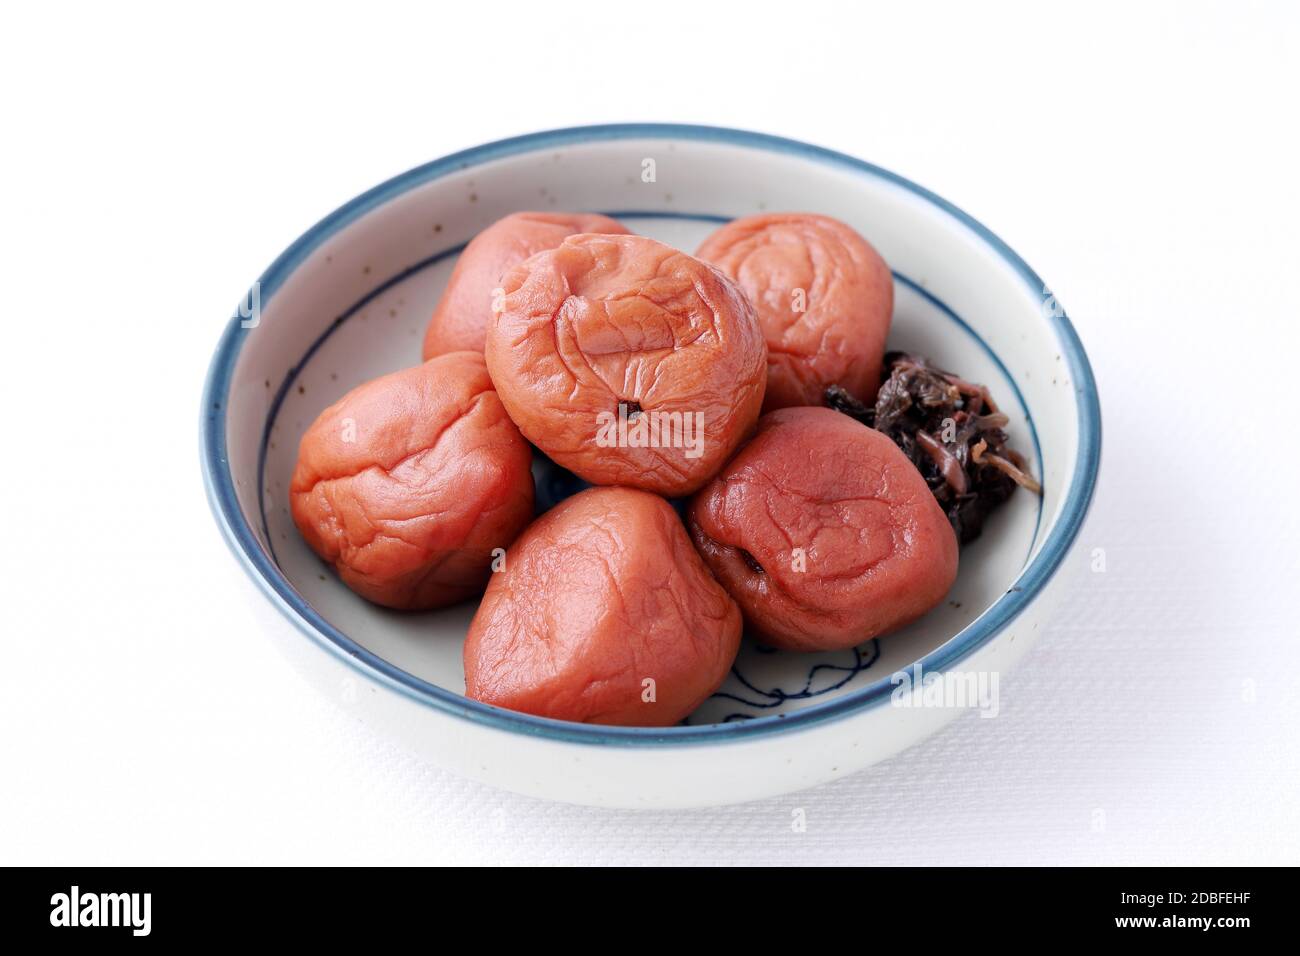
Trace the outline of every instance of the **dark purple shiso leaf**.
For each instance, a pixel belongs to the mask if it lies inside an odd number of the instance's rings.
[[[931,365],[923,356],[893,351],[884,356],[888,377],[878,391],[874,407],[864,404],[838,385],[829,386],[825,393],[826,405],[888,435],[916,466],[947,516],[961,544],[966,544],[980,536],[987,515],[1007,500],[1019,484],[1040,495],[1041,487],[1025,470],[1025,459],[1007,446],[1006,417],[999,410],[986,388]]]

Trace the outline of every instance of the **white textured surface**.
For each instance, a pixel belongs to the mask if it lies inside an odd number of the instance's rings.
[[[4,443],[0,709],[0,862],[86,863],[258,861],[1116,863],[1300,862],[1300,615],[1293,371],[1297,363],[1297,146],[1287,98],[1297,87],[1297,16],[1280,5],[1096,8],[1054,21],[1035,4],[994,14],[959,6],[910,13],[892,6],[841,26],[807,3],[797,24],[775,9],[729,23],[692,4],[690,20],[639,7],[622,27],[601,16],[482,11],[421,25],[417,11],[312,20],[224,6],[220,23],[191,24],[86,11],[72,34],[47,21],[17,25],[30,40],[0,61],[3,84],[26,93],[6,107],[7,138],[24,146],[0,157],[6,226],[0,246],[10,284],[0,383]],[[919,180],[989,224],[1047,278],[1079,327],[1100,381],[1106,432],[1102,483],[1064,607],[1023,666],[1004,681],[998,719],[969,716],[895,760],[836,784],[779,800],[689,813],[609,813],[529,801],[454,779],[402,755],[305,686],[266,640],[255,596],[221,543],[202,498],[194,448],[199,386],[225,314],[248,283],[304,226],[366,186],[435,155],[528,128],[633,118],[725,123],[792,135],[860,155]],[[613,36],[646,44],[639,68],[617,83],[574,85],[568,65],[603,58],[538,56],[548,45],[600,49]],[[773,67],[746,72],[716,56],[715,36]],[[669,47],[683,52],[689,71],[650,69]],[[566,90],[563,96],[514,95],[524,74],[532,90]],[[1091,548],[1105,549],[1105,573],[1091,570]]]

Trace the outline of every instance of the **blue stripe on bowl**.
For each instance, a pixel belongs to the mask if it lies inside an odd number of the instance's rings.
[[[205,383],[200,424],[201,463],[210,505],[231,549],[270,600],[311,639],[372,679],[426,706],[498,729],[576,743],[633,746],[705,744],[754,739],[767,734],[803,729],[888,702],[892,688],[887,678],[841,697],[794,712],[723,724],[661,728],[604,727],[551,720],[484,705],[419,679],[366,650],[317,614],[282,574],[239,508],[227,459],[225,420],[231,379],[244,339],[238,316],[233,317],[221,337]],[[615,124],[548,131],[502,140],[449,155],[391,179],[342,206],[305,233],[276,259],[259,280],[262,304],[267,303],[293,271],[326,239],[368,212],[414,188],[451,173],[506,156],[588,142],[627,139],[695,140],[789,154],[846,169],[900,186],[949,214],[981,239],[1015,270],[1037,298],[1047,286],[1019,256],[984,226],[942,198],[893,173],[847,155],[789,139],[733,129],[675,124]],[[1101,421],[1098,392],[1085,351],[1063,310],[1050,317],[1072,376],[1078,402],[1079,450],[1062,514],[1039,553],[1022,571],[1015,585],[977,620],[919,661],[924,670],[937,673],[956,665],[998,634],[1027,607],[1059,568],[1084,521],[1094,493],[1100,461]]]

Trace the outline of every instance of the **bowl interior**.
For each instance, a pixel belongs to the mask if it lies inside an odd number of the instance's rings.
[[[631,135],[563,141],[539,139],[532,148],[486,149],[415,171],[346,207],[291,248],[245,302],[221,414],[234,501],[251,534],[297,599],[362,647],[405,673],[459,695],[464,689],[460,648],[475,605],[413,615],[373,607],[346,589],[303,543],[288,514],[287,491],[301,434],[324,408],[369,378],[419,362],[423,329],[465,241],[500,216],[523,209],[589,210],[615,215],[633,230],[690,252],[722,221],[766,209],[826,212],[853,225],[876,246],[895,271],[896,308],[889,347],[917,351],[970,379],[986,383],[1010,419],[1011,444],[1025,454],[1045,487],[1042,500],[1022,490],[988,522],[982,537],[962,551],[959,577],[947,601],[903,631],[843,653],[804,655],[765,651],[747,640],[728,683],[687,721],[692,725],[725,723],[790,712],[856,693],[965,635],[1009,593],[1046,542],[1070,492],[1079,450],[1078,397],[1046,289],[1034,289],[988,240],[924,195],[892,180],[815,155],[719,139]]]

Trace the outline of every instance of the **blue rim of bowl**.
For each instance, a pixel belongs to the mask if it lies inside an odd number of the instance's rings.
[[[372,653],[327,622],[300,596],[261,545],[239,507],[227,457],[225,420],[230,383],[245,337],[237,314],[223,332],[205,382],[200,420],[201,465],[210,505],[229,546],[258,586],[306,636],[374,681],[436,710],[496,729],[564,742],[632,747],[752,741],[769,734],[807,729],[888,702],[894,686],[887,677],[839,698],[794,712],[729,723],[658,728],[613,727],[552,720],[486,705],[420,679]],[[932,192],[896,174],[846,154],[783,137],[722,127],[641,123],[596,125],[543,131],[496,141],[445,156],[395,177],[353,199],[320,221],[289,246],[257,280],[263,306],[318,246],[358,218],[414,188],[469,167],[523,153],[592,142],[631,139],[693,140],[788,154],[853,171],[903,188],[950,215],[994,250],[1039,297],[1047,287],[1039,277],[1009,246],[975,219]],[[1023,569],[1011,588],[976,620],[914,664],[936,674],[953,667],[1004,630],[1032,602],[1059,569],[1076,538],[1091,505],[1100,463],[1101,421],[1099,397],[1089,361],[1078,335],[1060,307],[1045,316],[1054,328],[1071,374],[1078,408],[1079,443],[1075,466],[1059,517],[1036,557]]]

